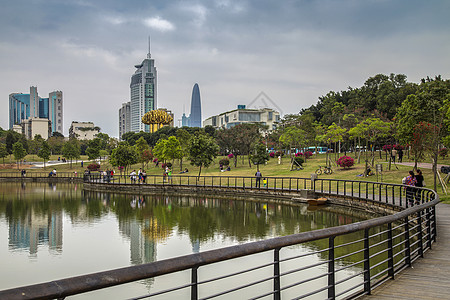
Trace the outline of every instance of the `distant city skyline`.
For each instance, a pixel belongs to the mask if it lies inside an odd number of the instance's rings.
[[[152,53],[158,70],[157,105],[171,110],[175,115],[176,126],[189,102],[193,83],[201,83],[202,119],[234,109],[239,105],[248,105],[260,91],[266,92],[285,114],[295,113],[316,103],[320,97],[331,91],[339,91],[362,86],[367,79],[378,74],[406,74],[409,82],[420,82],[420,78],[439,76],[450,78],[449,0],[424,1],[408,0],[327,1],[323,0],[279,2],[266,0],[256,1],[237,1],[229,0],[163,1],[159,0],[135,3],[114,0],[53,2],[43,1],[6,0],[0,13],[0,105],[8,107],[9,94],[22,91],[30,86],[38,86],[41,91],[64,91],[64,135],[67,136],[71,121],[92,121],[105,133],[118,138],[118,110],[124,102],[130,101],[130,77],[136,69],[132,66],[142,61],[148,52],[148,35],[152,40]],[[8,109],[0,111],[0,128],[9,128]]]

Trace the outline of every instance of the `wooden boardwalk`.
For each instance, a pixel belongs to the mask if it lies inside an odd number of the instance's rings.
[[[437,241],[433,244],[432,249],[428,251],[424,254],[424,258],[420,258],[413,263],[413,267],[404,270],[397,275],[394,280],[390,280],[385,283],[376,289],[372,291],[372,295],[366,295],[359,299],[373,300],[402,299],[450,299],[450,205],[440,203],[437,207]]]

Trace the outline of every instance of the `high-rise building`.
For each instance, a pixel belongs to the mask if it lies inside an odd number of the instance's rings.
[[[119,139],[122,139],[122,135],[125,133],[130,131],[130,102],[127,102],[122,104],[122,106],[119,110]]]
[[[139,131],[149,132],[149,125],[143,124],[141,120],[145,113],[152,110],[155,110],[157,106],[157,72],[154,59],[151,58],[150,49],[147,55],[147,58],[143,60],[141,64],[135,66],[137,71],[131,76],[130,91],[130,131],[135,132],[141,132]]]
[[[182,126],[193,127],[202,127],[201,105],[200,93],[198,84],[196,82],[195,84],[192,91],[191,103],[190,114],[188,118],[183,112],[182,121]]]
[[[63,134],[63,96],[61,91],[54,91],[49,94],[48,107],[48,117],[47,117],[52,123],[52,132],[58,132],[62,134]]]
[[[50,93],[48,98],[40,98],[37,91],[37,87],[31,86],[29,94],[13,93],[9,95],[9,129],[13,128],[14,125],[19,124],[31,118],[41,118],[51,120],[51,132],[58,132],[63,134],[63,96],[61,91],[55,91]]]

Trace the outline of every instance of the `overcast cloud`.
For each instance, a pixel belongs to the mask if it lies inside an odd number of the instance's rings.
[[[130,101],[129,79],[135,70],[134,65],[141,63],[148,51],[148,36],[151,36],[151,53],[158,71],[158,107],[170,108],[175,114],[176,126],[183,112],[189,113],[192,88],[195,83],[199,83],[203,118],[236,108],[238,104],[248,104],[263,90],[281,109],[283,113],[295,113],[317,102],[318,98],[331,90],[337,91],[361,86],[367,78],[376,74],[400,73],[407,75],[409,81],[418,82],[422,77],[440,75],[450,79],[450,1],[444,0],[419,1],[413,0],[341,0],[258,1],[206,0],[193,1],[93,0],[16,0],[2,2],[0,13],[0,102],[3,108],[0,114],[0,127],[9,128],[8,95],[15,92],[29,93],[30,85],[37,86],[40,97],[48,97],[48,93],[55,90],[64,91],[64,131],[67,136],[71,121],[92,121],[109,135],[118,137],[118,110],[123,102]]]

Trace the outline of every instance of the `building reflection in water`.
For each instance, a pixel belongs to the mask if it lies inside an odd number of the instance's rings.
[[[58,253],[62,253],[63,237],[63,212],[59,209],[43,211],[39,206],[30,205],[27,210],[20,210],[20,217],[11,218],[9,224],[9,248],[13,250],[28,250],[31,256],[36,256],[38,251],[38,247],[42,245],[47,245],[49,249]],[[41,195],[43,202],[48,198],[61,197],[63,192],[56,189],[56,184],[44,185],[37,186],[30,184],[27,186],[23,181],[20,185],[20,190],[15,195],[17,201],[25,201],[30,197],[30,193],[36,195]]]

